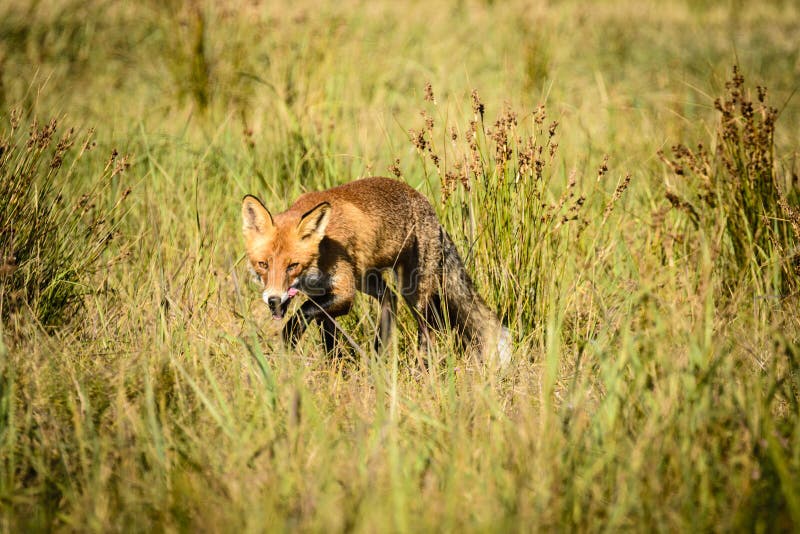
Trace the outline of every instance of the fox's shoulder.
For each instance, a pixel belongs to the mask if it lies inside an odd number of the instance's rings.
[[[328,202],[336,210],[353,206],[364,212],[382,212],[393,209],[414,208],[430,206],[428,200],[419,192],[407,184],[399,180],[385,177],[370,177],[353,181],[327,190],[308,192],[300,196],[288,211],[296,213],[301,215],[323,202]]]

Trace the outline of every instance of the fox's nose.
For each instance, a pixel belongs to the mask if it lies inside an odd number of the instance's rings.
[[[271,310],[275,310],[278,309],[281,303],[281,298],[276,296],[272,296],[267,299],[267,301],[268,305]]]

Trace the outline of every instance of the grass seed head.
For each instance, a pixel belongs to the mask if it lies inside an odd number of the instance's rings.
[[[436,104],[436,102],[433,91],[431,82],[426,82],[424,90],[424,96],[425,100],[434,104]]]
[[[400,178],[402,177],[402,173],[400,167],[400,161],[397,157],[394,161],[388,168],[389,173],[396,177],[396,178]]]
[[[471,96],[472,100],[472,107],[473,113],[476,119],[479,117],[481,121],[483,120],[485,109],[483,102],[480,99],[477,89],[473,89]]]

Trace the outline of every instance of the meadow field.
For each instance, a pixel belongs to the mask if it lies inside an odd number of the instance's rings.
[[[204,0],[6,0],[0,4],[0,524],[2,532],[76,531],[117,532],[740,531],[789,531],[800,526],[800,70],[800,4],[793,1],[580,1],[462,0],[426,2]],[[501,371],[460,350],[451,333],[439,333],[425,368],[417,364],[416,324],[402,305],[393,345],[380,356],[371,350],[378,305],[364,296],[340,324],[349,337],[344,358],[328,358],[315,327],[289,352],[248,272],[241,227],[241,197],[255,193],[276,213],[302,194],[373,174],[403,179],[429,197],[479,289],[513,334],[513,364]]]

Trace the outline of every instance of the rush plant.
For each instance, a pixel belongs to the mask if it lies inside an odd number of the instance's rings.
[[[42,123],[32,118],[27,135],[21,128],[21,112],[13,111],[6,116],[6,128],[0,132],[0,310],[4,322],[17,312],[28,311],[44,326],[54,326],[63,322],[87,291],[86,278],[99,264],[107,245],[114,237],[121,205],[129,190],[123,191],[110,210],[106,210],[105,199],[111,182],[128,167],[128,160],[114,152],[90,189],[73,201],[66,198],[72,176],[76,169],[85,170],[84,155],[95,147],[91,130],[80,138],[74,129],[67,129],[60,133],[57,119]]]

